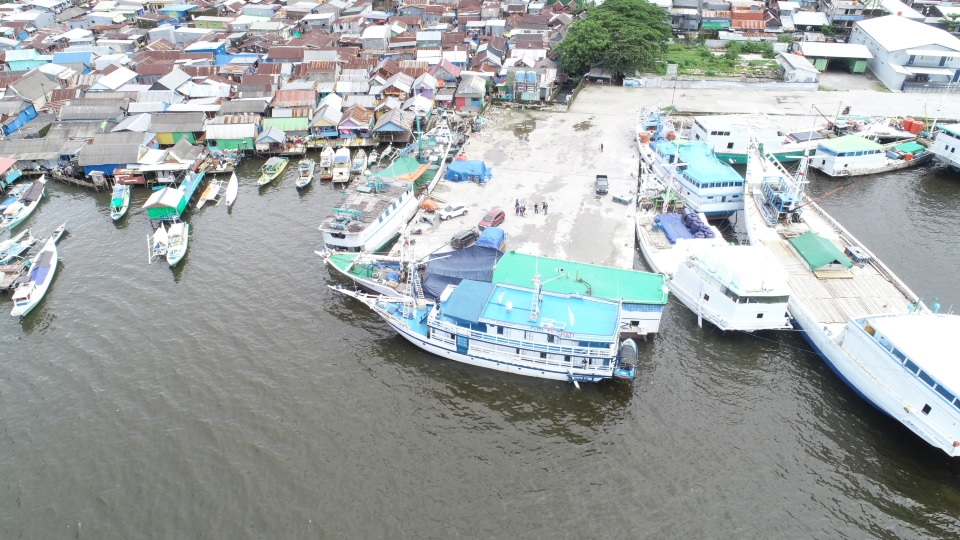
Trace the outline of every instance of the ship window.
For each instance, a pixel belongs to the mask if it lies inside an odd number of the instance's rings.
[[[763,313],[758,313],[756,318],[761,319],[765,316],[764,315]]]
[[[956,399],[955,399],[953,403],[956,408],[960,409],[960,398]]]
[[[450,339],[455,341],[456,339],[456,334],[454,333],[450,333]]]
[[[545,352],[540,352],[540,358],[542,359],[546,359],[547,355],[547,353]]]
[[[923,414],[928,415],[931,411],[932,409],[930,405],[926,403],[922,409]]]
[[[379,218],[379,222],[381,223],[383,222],[383,218],[382,214]]]
[[[709,301],[709,295],[704,293],[703,298],[705,301]]]
[[[902,364],[906,359],[905,355],[900,351],[898,349],[894,348],[892,352],[895,357],[899,359]]]
[[[915,374],[917,373],[919,369],[917,365],[910,360],[908,359],[905,364],[906,368],[910,371]]]
[[[555,343],[556,341],[556,336],[551,334],[548,334],[547,337],[547,342],[550,343]]]
[[[934,380],[925,372],[924,371],[920,371],[919,375],[920,379],[930,386],[933,387],[935,384]]]
[[[727,144],[727,149],[732,149],[734,148],[734,144],[735,143],[731,142]]]
[[[944,386],[938,384],[936,388],[937,392],[941,394],[943,396],[949,401],[953,401],[954,397]]]

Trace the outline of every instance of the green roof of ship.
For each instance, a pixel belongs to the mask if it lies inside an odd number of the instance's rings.
[[[862,151],[881,150],[883,146],[873,141],[857,135],[847,135],[831,139],[827,139],[819,143],[819,146],[823,147],[838,153],[843,152],[853,152]]]
[[[523,254],[512,251],[503,255],[494,270],[493,282],[503,283],[526,287],[532,287],[532,277],[539,272],[544,290],[559,293],[573,293],[617,301],[623,299],[624,303],[665,305],[668,299],[663,275],[601,266],[558,259]]]
[[[943,131],[948,133],[956,137],[960,137],[960,123],[956,124],[942,125],[936,125],[936,130]]]

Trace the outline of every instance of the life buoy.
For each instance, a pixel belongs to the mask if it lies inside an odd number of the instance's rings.
[[[371,277],[374,279],[376,279],[380,278],[380,276],[379,272],[375,270],[371,273]]]

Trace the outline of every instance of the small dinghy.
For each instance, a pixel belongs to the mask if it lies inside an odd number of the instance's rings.
[[[112,221],[117,221],[125,215],[129,207],[131,194],[131,189],[130,185],[122,184],[114,184],[111,200],[111,208],[110,206]]]
[[[238,194],[238,189],[239,189],[237,176],[233,172],[229,181],[228,181],[224,198],[228,209],[230,208],[236,199]]]
[[[166,259],[169,266],[174,267],[180,262],[185,255],[188,247],[189,235],[189,224],[182,222],[176,222],[171,224],[167,230],[167,235],[168,239],[166,251]]]

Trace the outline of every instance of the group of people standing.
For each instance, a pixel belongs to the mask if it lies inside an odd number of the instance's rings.
[[[521,203],[518,198],[515,203],[515,212],[517,216],[525,217],[526,213],[526,205]],[[534,210],[535,214],[539,214],[541,207],[545,216],[548,212],[548,204],[545,200],[542,204],[534,203]]]

